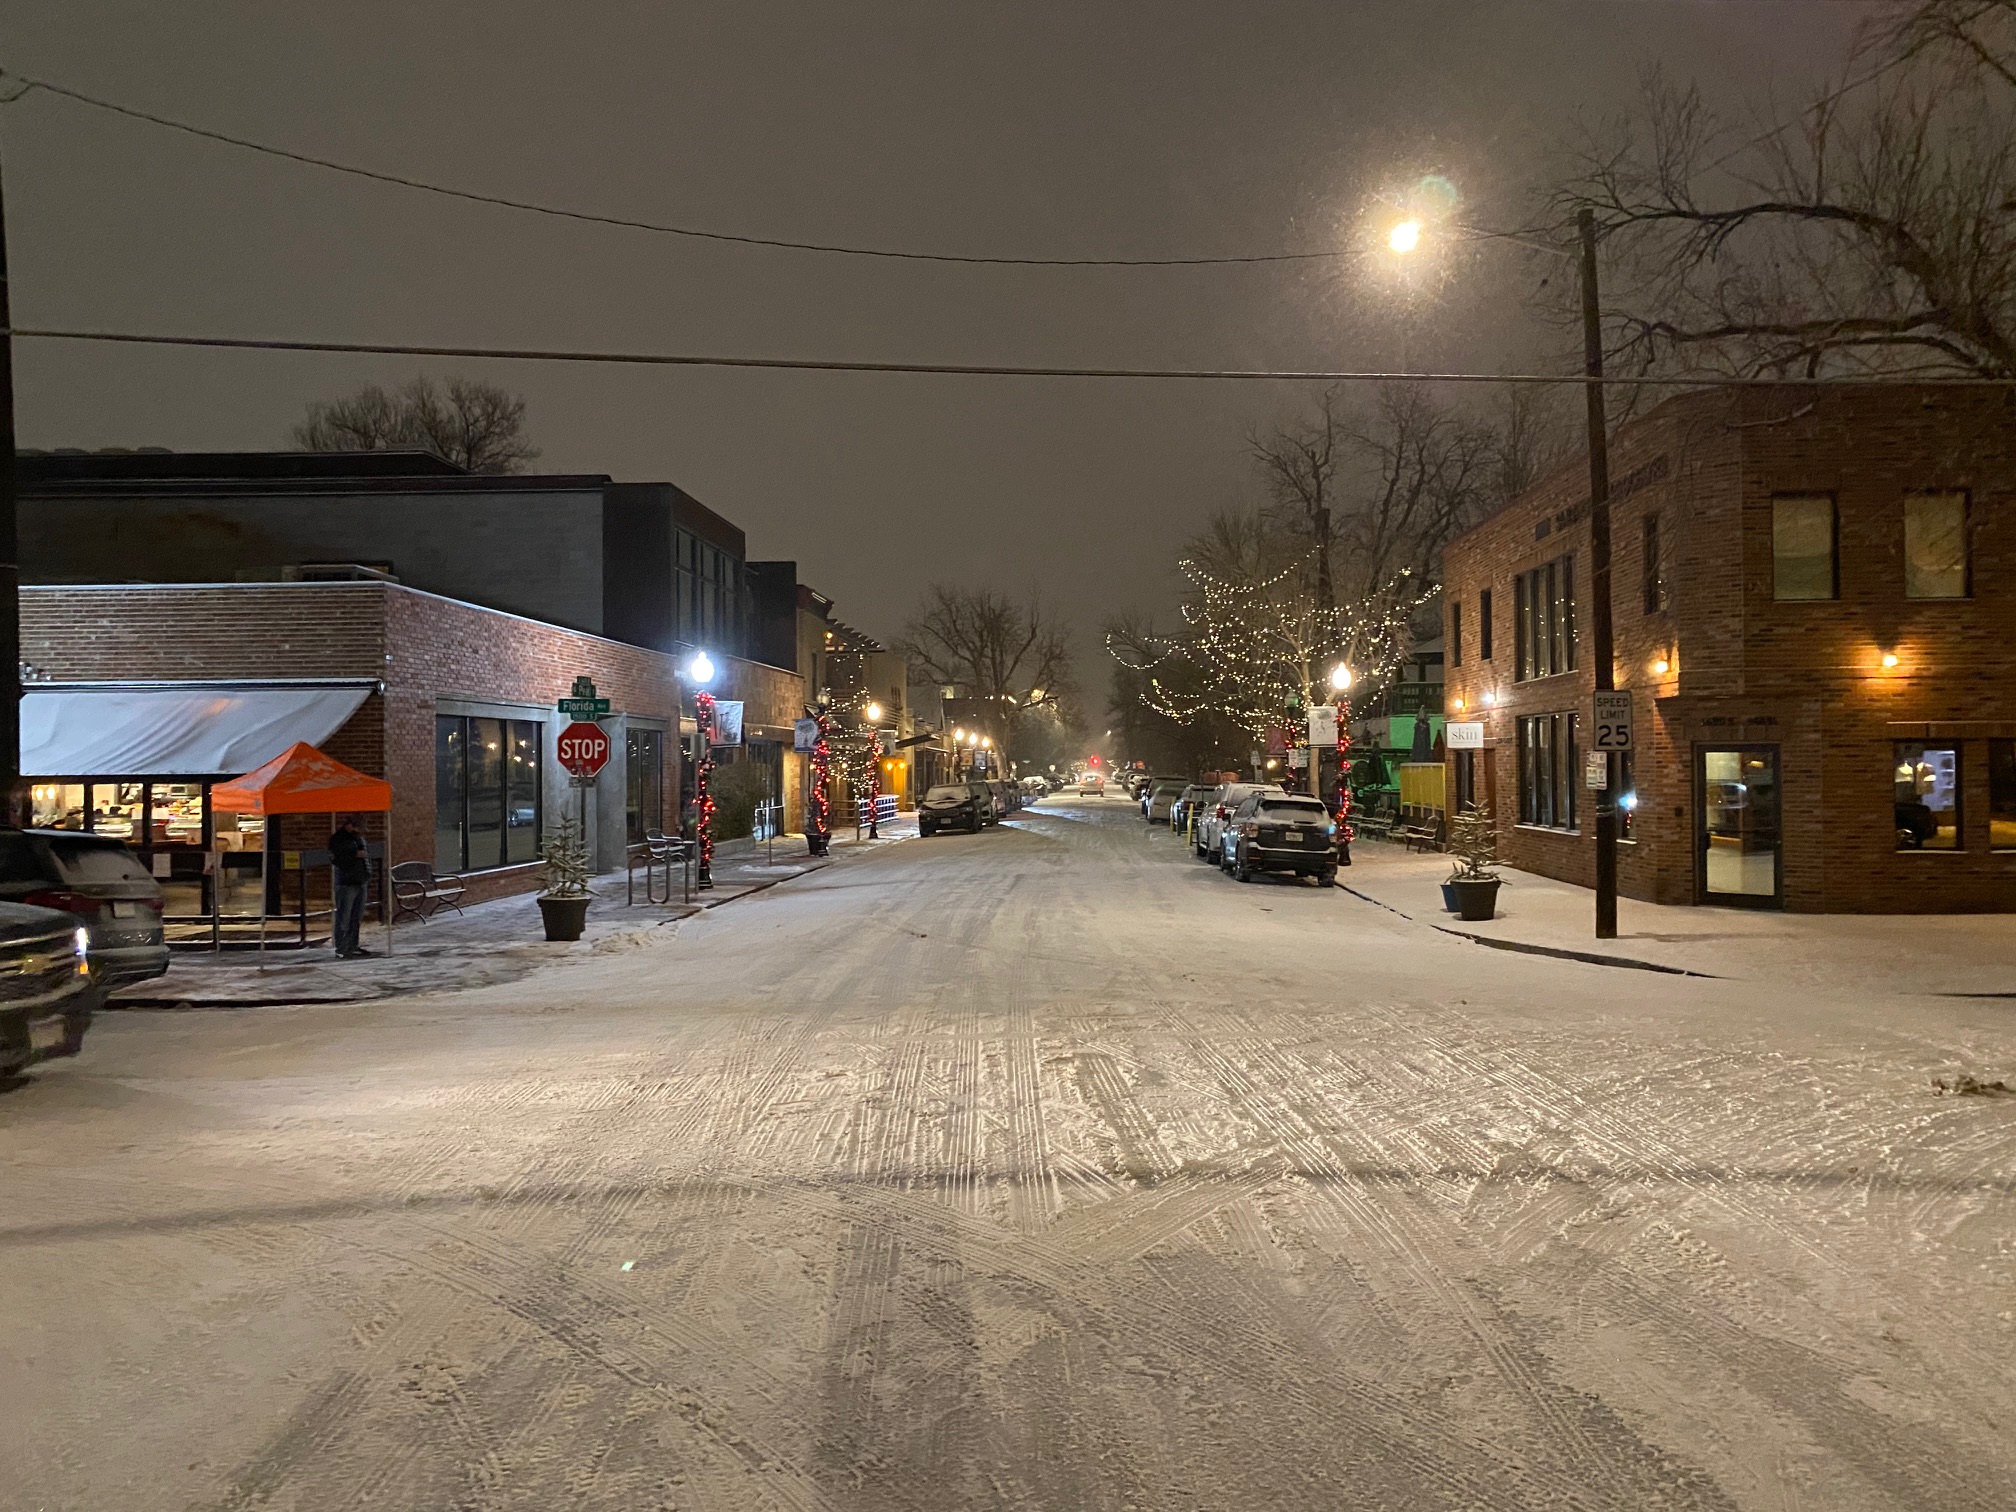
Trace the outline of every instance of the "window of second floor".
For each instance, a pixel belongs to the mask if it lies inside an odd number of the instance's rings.
[[[1838,598],[1838,557],[1835,501],[1831,495],[1783,495],[1773,498],[1773,597],[1779,601],[1820,601]]]
[[[1905,597],[1912,599],[1957,599],[1969,596],[1968,499],[1966,492],[1951,491],[1908,494],[1904,501],[1904,567]]]
[[[1643,519],[1642,549],[1643,611],[1648,615],[1665,610],[1668,606],[1668,585],[1660,516],[1657,512],[1648,512]]]
[[[1521,681],[1572,671],[1576,666],[1575,584],[1573,555],[1567,555],[1518,575],[1515,581],[1516,678]]]
[[[1491,661],[1493,653],[1493,620],[1492,611],[1493,595],[1490,589],[1480,591],[1477,633],[1479,660]]]

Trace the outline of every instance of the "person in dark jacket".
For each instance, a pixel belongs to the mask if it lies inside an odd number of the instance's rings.
[[[366,842],[353,815],[342,816],[330,842],[334,882],[334,945],[338,958],[349,959],[371,955],[359,945],[360,925],[371,872]]]

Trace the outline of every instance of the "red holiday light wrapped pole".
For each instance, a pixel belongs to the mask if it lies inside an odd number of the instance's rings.
[[[817,724],[817,737],[811,752],[811,788],[807,810],[806,835],[809,855],[820,856],[827,854],[831,831],[829,785],[830,773],[829,718],[824,705],[808,712]]]
[[[697,755],[695,769],[695,800],[697,861],[697,884],[703,888],[712,887],[711,862],[714,848],[713,825],[716,804],[711,792],[710,776],[715,764],[711,753],[716,727],[715,699],[711,693],[700,691],[695,693]]]

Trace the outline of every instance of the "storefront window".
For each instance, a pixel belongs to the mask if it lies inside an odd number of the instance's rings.
[[[1577,749],[1577,715],[1571,712],[1519,718],[1518,722],[1520,822],[1527,825],[1573,830],[1576,826],[1576,789],[1582,778]]]
[[[649,831],[663,832],[662,731],[633,728],[626,733],[626,827],[629,844],[642,844]]]
[[[199,783],[156,783],[151,785],[149,797],[150,848],[202,847],[205,786]],[[221,835],[229,833],[235,842],[228,848],[257,850],[263,838],[264,821],[259,816],[224,814],[218,816],[217,832]]]
[[[438,717],[436,721],[436,870],[445,873],[459,872],[465,866],[464,825],[466,798],[466,720],[459,717]]]
[[[1960,794],[1958,750],[1953,747],[1898,742],[1895,747],[1894,772],[1896,845],[1899,850],[1935,849],[1952,851],[1960,848]]]
[[[541,787],[540,776],[540,725],[526,721],[509,721],[507,728],[509,744],[505,766],[506,796],[506,861],[512,865],[539,860]]]
[[[541,723],[480,717],[442,716],[436,720],[436,870],[453,872],[537,861],[542,830]]]
[[[85,829],[87,816],[87,790],[83,784],[35,784],[32,788],[32,827],[77,830]]]
[[[1998,739],[1989,741],[1990,791],[1990,845],[1994,850],[2016,850],[2016,740]]]
[[[92,787],[92,830],[139,846],[146,844],[146,783],[97,783]]]

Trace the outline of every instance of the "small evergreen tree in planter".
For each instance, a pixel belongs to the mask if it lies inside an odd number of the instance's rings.
[[[545,865],[545,885],[537,900],[544,920],[545,936],[550,941],[578,941],[583,933],[589,900],[589,852],[578,823],[568,818],[542,845],[541,852]]]
[[[1495,822],[1488,802],[1467,804],[1455,819],[1446,848],[1457,860],[1444,890],[1454,890],[1459,918],[1466,921],[1486,921],[1495,917],[1496,896],[1502,880],[1491,868],[1497,863]]]

